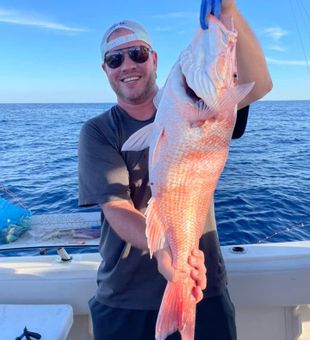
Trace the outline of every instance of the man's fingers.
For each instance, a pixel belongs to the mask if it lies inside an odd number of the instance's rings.
[[[192,294],[195,299],[197,303],[201,301],[203,299],[203,295],[202,290],[199,286],[194,286],[192,290]]]
[[[189,263],[193,268],[191,271],[191,275],[192,279],[197,283],[195,284],[201,288],[202,290],[206,288],[207,284],[207,279],[206,275],[207,269],[204,262],[204,253],[198,249],[194,249],[196,250],[193,250],[190,256],[188,261]]]
[[[195,281],[197,286],[199,286],[202,290],[206,289],[207,283],[207,279],[205,273],[206,272],[201,272],[195,269],[194,268],[191,272],[191,278]]]
[[[194,249],[196,250],[193,250],[189,258],[189,262],[192,266],[203,265],[204,267],[204,253],[198,249]]]
[[[207,287],[206,268],[204,262],[204,253],[197,249],[193,251],[189,257],[188,262],[192,268],[189,273],[187,271],[174,268],[172,262],[171,252],[169,248],[165,248],[158,251],[154,254],[157,260],[158,264],[158,269],[161,274],[169,281],[174,282],[178,282],[183,281],[187,279],[189,274],[191,280],[193,280],[193,291],[194,297],[196,301],[200,301],[202,297],[202,291]]]
[[[204,255],[202,251],[198,250],[194,250],[189,257],[188,262],[191,266],[195,268],[199,271],[205,274],[207,270],[207,269],[204,262]]]

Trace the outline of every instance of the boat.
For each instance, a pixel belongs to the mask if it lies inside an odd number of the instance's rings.
[[[99,239],[81,235],[70,242],[57,239],[57,231],[62,235],[68,235],[71,231],[100,228],[100,212],[95,212],[49,215],[33,215],[32,220],[32,230],[46,231],[45,244],[36,241],[35,246],[29,235],[24,235],[12,244],[0,245],[0,320],[1,326],[1,307],[15,307],[14,313],[18,314],[21,307],[33,310],[41,306],[50,311],[57,306],[71,307],[72,313],[72,322],[64,323],[67,340],[91,340],[91,321],[89,316],[88,301],[96,290],[96,274],[100,261],[100,256],[96,249]],[[221,247],[227,268],[230,294],[236,308],[236,317],[238,333],[238,340],[310,340],[310,241],[297,241],[299,242],[248,244]],[[16,253],[23,251],[23,256],[2,256],[13,249]],[[74,253],[67,249],[81,248],[84,252]],[[39,326],[30,331],[43,333]],[[38,256],[26,254],[28,250],[36,252]],[[3,328],[1,328],[0,339],[7,340],[2,338]],[[28,313],[29,319],[36,313]],[[60,327],[56,321],[52,327]],[[12,327],[16,326],[17,321],[13,321]],[[54,249],[53,255],[48,253]],[[14,320],[18,319],[14,314]],[[91,248],[92,252],[87,251]]]

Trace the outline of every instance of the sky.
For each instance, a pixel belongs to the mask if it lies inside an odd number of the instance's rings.
[[[199,24],[200,0],[160,0],[156,1],[138,0],[111,1],[99,0],[0,0],[0,103],[90,103],[115,102],[115,97],[101,68],[100,45],[102,35],[110,25],[123,19],[129,19],[137,21],[145,27],[152,39],[153,47],[159,55],[158,76],[159,87],[163,85],[172,66],[177,59],[179,54],[189,43]],[[262,0],[258,1],[238,0],[238,7],[254,31],[263,49],[274,84],[272,92],[266,96],[264,100],[310,100],[310,0]]]

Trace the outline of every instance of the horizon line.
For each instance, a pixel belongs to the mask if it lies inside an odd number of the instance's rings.
[[[115,105],[118,103],[116,102],[109,102],[95,101],[91,102],[87,101],[88,102],[0,102],[0,105],[8,105],[21,104],[19,105],[28,104],[35,104],[33,105],[40,104],[87,104],[108,104]],[[289,101],[310,101],[310,99],[261,99],[249,104],[251,105],[256,103],[254,102],[270,102]]]

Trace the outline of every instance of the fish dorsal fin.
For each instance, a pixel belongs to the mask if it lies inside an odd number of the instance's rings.
[[[154,123],[152,123],[147,125],[140,129],[130,136],[127,140],[123,145],[121,150],[124,151],[140,151],[149,147],[154,125]]]
[[[157,164],[159,157],[160,152],[162,148],[162,144],[164,136],[165,131],[164,127],[161,127],[159,131],[158,137],[155,144],[152,156],[152,160],[151,165],[153,167]]]
[[[165,244],[166,238],[165,240],[165,235],[166,229],[161,220],[159,212],[159,207],[158,203],[155,198],[152,197],[148,202],[148,206],[145,213],[146,217],[146,235],[151,259],[155,251],[163,248]]]

